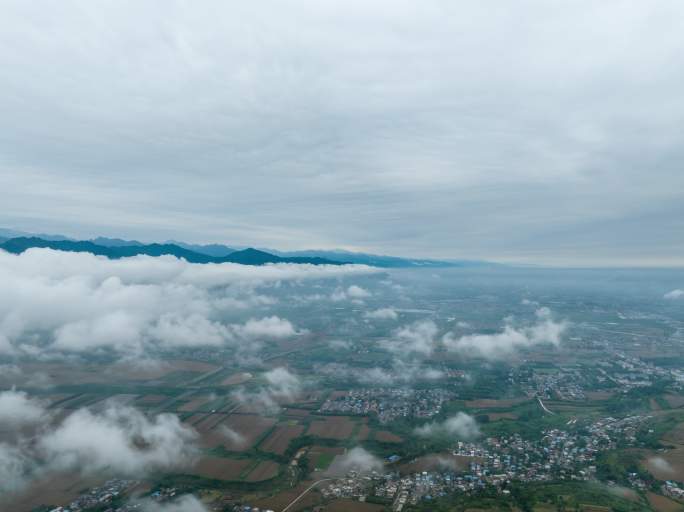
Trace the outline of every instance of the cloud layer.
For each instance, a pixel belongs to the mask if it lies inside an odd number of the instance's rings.
[[[293,336],[298,332],[289,320],[273,315],[255,316],[240,324],[224,322],[223,316],[246,309],[253,311],[269,307],[274,300],[258,293],[257,288],[287,281],[295,282],[363,274],[376,271],[368,267],[350,266],[275,265],[254,267],[232,264],[204,265],[191,264],[173,257],[139,257],[111,260],[85,253],[70,253],[41,249],[32,249],[20,255],[13,255],[0,250],[0,353],[11,355],[48,355],[57,353],[106,352],[139,355],[148,350],[198,346],[229,346],[248,351],[253,343]]]
[[[382,472],[384,466],[382,460],[361,447],[355,447],[341,455],[336,457],[326,473],[333,475],[343,475],[353,470],[362,473],[369,473],[373,471]]]
[[[458,412],[456,415],[448,418],[442,422],[436,422],[428,423],[415,429],[414,433],[420,437],[446,437],[468,441],[472,440],[480,436],[480,430],[474,418],[466,413]]]
[[[198,454],[196,443],[198,436],[193,429],[181,423],[178,417],[172,414],[161,414],[149,417],[136,409],[111,401],[98,411],[85,408],[78,409],[59,421],[55,420],[42,405],[19,392],[10,391],[0,394],[0,403],[8,407],[7,414],[0,418],[0,427],[15,434],[13,444],[0,442],[0,490],[9,493],[20,491],[33,480],[56,472],[75,471],[86,473],[105,473],[128,477],[140,477],[150,472],[182,468],[192,464]],[[23,427],[29,424],[33,427],[30,434],[24,432]],[[15,412],[18,416],[8,422],[9,412]]]
[[[537,321],[534,325],[516,327],[509,320],[504,327],[503,331],[495,334],[474,334],[457,337],[452,333],[447,333],[442,340],[447,351],[456,352],[465,357],[478,356],[488,359],[499,359],[507,357],[516,350],[542,344],[550,344],[556,346],[560,344],[562,336],[569,325],[566,321],[555,321],[547,308],[539,308],[537,312]]]

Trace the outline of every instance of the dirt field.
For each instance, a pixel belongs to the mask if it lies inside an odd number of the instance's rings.
[[[659,495],[649,491],[647,494],[647,497],[650,505],[658,512],[680,512],[684,509],[684,505],[681,504],[667,497]]]
[[[375,431],[374,439],[381,442],[394,443],[399,443],[404,442],[402,438],[388,431]]]
[[[136,405],[154,405],[164,401],[170,397],[163,395],[153,394],[149,394],[138,397],[136,401]]]
[[[677,408],[684,407],[684,396],[682,395],[665,395],[664,397],[665,399],[672,408]]]
[[[266,480],[273,478],[278,474],[279,465],[272,461],[261,461],[247,476],[245,480],[250,482],[254,482]]]
[[[284,410],[284,415],[293,417],[298,418],[306,417],[310,415],[310,411],[305,409],[289,408],[288,408]]]
[[[103,484],[106,478],[88,478],[76,473],[61,473],[35,482],[21,494],[13,498],[11,502],[3,501],[5,497],[0,497],[0,509],[4,512],[27,512],[43,504],[58,505],[66,505],[79,495],[83,489]]]
[[[246,372],[240,372],[229,376],[220,384],[225,386],[238,385],[248,381],[254,376],[250,373]]]
[[[261,438],[263,434],[275,424],[276,420],[273,418],[254,415],[230,415],[225,418],[215,429],[220,436],[219,443],[226,443],[224,435],[220,433],[220,426],[224,425],[237,433],[244,438],[244,442],[240,446],[226,445],[226,448],[237,451],[243,451],[250,448]]]
[[[529,401],[529,398],[525,397],[519,397],[521,398],[499,400],[495,399],[488,399],[470,400],[465,402],[466,407],[473,409],[505,408],[509,408],[524,402]]]
[[[203,405],[209,402],[212,398],[209,394],[204,396],[198,396],[193,398],[188,402],[179,407],[177,411],[186,412],[190,412],[194,411],[198,409]]]
[[[246,469],[252,462],[248,459],[232,459],[216,457],[211,457],[207,456],[201,458],[197,465],[189,472],[203,477],[224,480],[238,480],[242,471]]]
[[[308,430],[307,434],[324,438],[335,439],[348,439],[354,430],[356,424],[347,417],[345,416],[330,416],[321,421],[312,421]]]
[[[282,455],[288,447],[290,441],[302,435],[304,427],[300,425],[285,425],[281,424],[259,445],[259,449],[266,452],[275,453]]]
[[[589,400],[599,401],[608,399],[613,397],[615,393],[611,391],[587,391],[586,394]]]
[[[509,419],[514,420],[519,418],[516,414],[508,412],[504,412],[502,413],[491,413],[487,414],[488,417],[490,421],[495,421],[503,419]]]
[[[264,509],[272,509],[276,511],[280,511],[288,505],[302,492],[310,486],[313,482],[312,480],[301,481],[295,488],[287,490],[270,497],[255,501],[254,505]],[[321,500],[321,495],[315,488],[294,505],[289,511],[300,511],[317,505]]]
[[[379,512],[385,510],[385,507],[381,505],[368,503],[347,499],[340,499],[332,502],[325,508],[325,512]]]
[[[357,440],[360,441],[364,441],[368,439],[370,434],[370,429],[366,423],[364,422],[361,426],[358,432],[357,436]]]

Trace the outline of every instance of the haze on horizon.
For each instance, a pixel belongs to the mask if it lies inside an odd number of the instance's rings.
[[[566,2],[526,1],[493,6],[475,2],[427,1],[326,2],[294,0],[285,2],[131,2],[4,2],[0,26],[0,226],[86,238],[100,235],[160,241],[168,239],[284,249],[343,248],[395,255],[574,265],[684,265],[684,146],[680,143],[684,116],[684,3],[673,1]]]

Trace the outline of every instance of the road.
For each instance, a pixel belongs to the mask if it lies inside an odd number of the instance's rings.
[[[537,399],[542,409],[546,412],[552,415],[555,415],[555,413],[549,410],[544,404],[539,396],[537,396]]]
[[[311,490],[320,483],[335,480],[332,478],[322,479],[317,481],[312,484],[299,495],[282,510],[282,512],[286,512],[298,501]]]

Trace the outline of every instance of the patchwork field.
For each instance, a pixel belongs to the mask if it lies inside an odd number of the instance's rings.
[[[294,425],[280,424],[259,446],[260,451],[275,453],[281,455],[285,452],[291,440],[292,440],[303,434],[304,427],[300,425]]]
[[[381,442],[394,443],[399,443],[404,442],[402,438],[388,431],[383,430],[381,431],[376,431],[374,435],[374,439]]]
[[[200,459],[196,466],[192,469],[192,473],[202,477],[223,480],[238,480],[245,469],[249,467],[252,462],[248,459],[232,459],[220,457],[205,456]]]
[[[512,407],[530,400],[526,397],[519,397],[521,398],[507,399],[487,399],[469,400],[465,402],[466,407],[472,409],[503,409]]]
[[[272,461],[261,461],[255,468],[250,471],[245,480],[249,482],[256,482],[266,480],[273,478],[278,475],[279,465]]]
[[[345,416],[329,416],[321,420],[312,421],[307,432],[307,434],[319,437],[339,440],[348,439],[354,430],[356,423]]]

